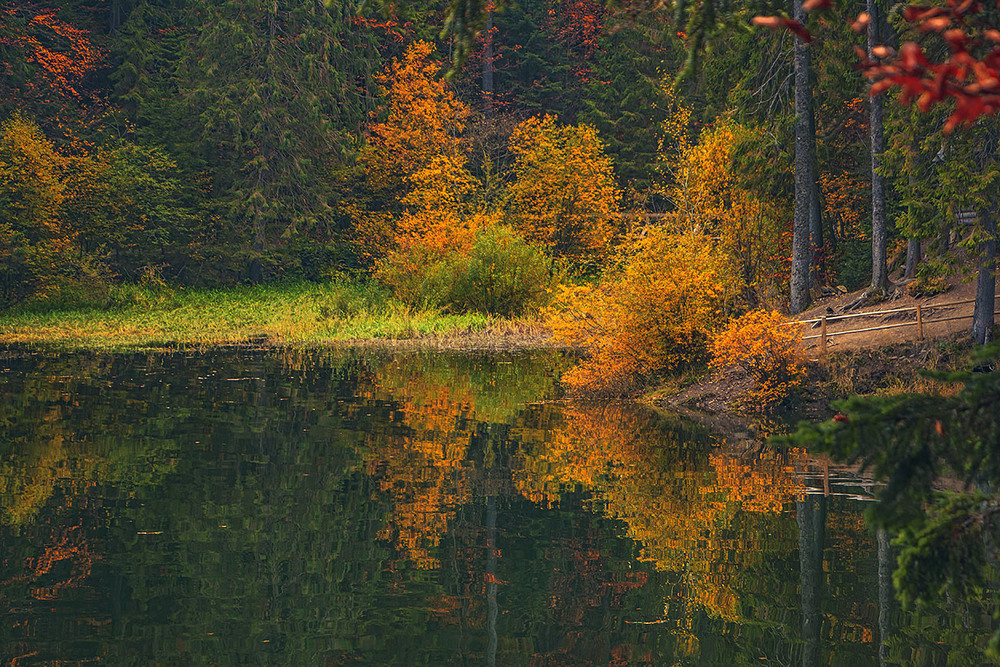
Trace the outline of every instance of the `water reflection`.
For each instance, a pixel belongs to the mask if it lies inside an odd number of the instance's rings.
[[[665,418],[638,406],[580,407],[553,401],[557,376],[566,363],[557,355],[463,355],[219,352],[205,355],[6,355],[0,392],[0,601],[6,622],[0,635],[0,661],[13,664],[102,661],[114,664],[553,664],[967,664],[978,664],[990,623],[971,604],[959,610],[960,629],[933,610],[909,617],[890,606],[891,546],[865,529],[856,475],[816,475],[817,465],[803,451],[777,452],[728,441],[684,420]]]

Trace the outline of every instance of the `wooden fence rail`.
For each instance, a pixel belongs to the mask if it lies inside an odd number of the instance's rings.
[[[825,354],[827,347],[827,341],[830,337],[871,332],[909,326],[917,326],[917,339],[924,339],[924,325],[972,318],[974,314],[961,315],[935,319],[929,319],[925,311],[933,310],[974,303],[976,299],[967,299],[957,301],[927,305],[923,305],[885,310],[829,316],[825,315],[814,319],[787,322],[788,326],[820,324],[820,334],[803,336],[802,341],[820,339],[820,350]],[[862,317],[873,317],[910,312],[915,312],[915,319],[911,321],[901,322],[872,327],[833,332],[827,330],[828,324],[832,322]],[[997,310],[993,315],[1000,314]]]

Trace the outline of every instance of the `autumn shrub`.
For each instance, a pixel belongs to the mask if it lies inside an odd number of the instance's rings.
[[[614,397],[635,393],[649,376],[678,370],[706,361],[709,342],[722,320],[726,266],[723,259],[714,251],[710,237],[695,233],[674,234],[655,227],[645,235],[625,244],[615,265],[595,285],[569,285],[561,288],[549,312],[549,320],[557,339],[586,350],[589,358],[562,376],[563,384],[573,392],[594,397]]]
[[[783,399],[791,389],[800,384],[806,378],[801,356],[801,327],[789,325],[786,319],[779,313],[762,309],[753,311],[733,320],[713,341],[711,366],[719,371],[735,370],[751,378],[753,385],[746,396],[759,406],[767,407]]]
[[[532,308],[543,304],[558,278],[553,270],[553,263],[540,246],[526,241],[509,227],[493,225],[478,231],[469,253],[453,253],[429,269],[422,289],[427,300],[450,311],[459,312],[472,311],[503,316],[517,316]]]
[[[526,241],[509,227],[486,223],[472,232],[467,245],[443,246],[423,236],[407,237],[403,246],[389,255],[376,274],[377,278],[406,303],[419,306],[439,307],[450,312],[476,312],[506,316],[517,316],[532,308],[543,304],[557,279],[551,260],[540,246]]]
[[[934,259],[927,259],[918,266],[915,279],[907,287],[907,292],[913,297],[928,297],[943,293],[949,289],[948,279],[948,268],[945,263]]]
[[[662,148],[661,160],[674,179],[662,192],[672,202],[674,210],[669,221],[679,229],[700,231],[716,238],[717,249],[726,256],[731,267],[729,290],[750,307],[783,291],[787,271],[786,258],[790,256],[790,235],[786,234],[789,214],[774,201],[763,199],[740,185],[733,161],[741,145],[758,140],[759,132],[724,119],[700,133],[697,143],[687,142],[682,134],[672,141],[674,148],[669,154]],[[677,123],[687,118],[687,111],[679,110]]]

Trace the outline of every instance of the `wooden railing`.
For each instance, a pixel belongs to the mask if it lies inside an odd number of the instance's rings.
[[[973,318],[972,313],[935,319],[929,319],[927,311],[974,303],[976,299],[966,299],[957,301],[892,309],[880,311],[872,311],[839,315],[824,315],[819,318],[789,322],[789,325],[820,325],[820,333],[813,335],[802,336],[804,341],[809,340],[820,339],[820,352],[825,353],[827,349],[827,339],[837,336],[871,332],[902,327],[917,326],[917,339],[924,339],[924,325]],[[873,317],[908,312],[915,312],[915,317],[913,321],[900,322],[873,327],[831,332],[827,330],[828,323],[837,321],[863,317]],[[999,310],[993,314],[1000,314]]]

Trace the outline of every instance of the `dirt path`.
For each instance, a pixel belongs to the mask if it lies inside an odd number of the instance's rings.
[[[974,299],[976,288],[974,280],[964,281],[955,278],[949,290],[933,297],[918,298],[907,295],[903,286],[898,290],[899,296],[875,305],[851,310],[851,314],[922,306],[925,338],[932,339],[944,338],[957,333],[969,331],[974,307],[972,303],[949,306],[937,305]],[[906,326],[877,331],[828,337],[827,351],[847,350],[877,347],[917,338],[917,326]],[[829,322],[827,328],[828,334],[833,333],[917,321],[914,311],[867,317],[854,317],[849,319]],[[830,316],[843,314],[843,308],[861,297],[862,291],[820,299],[808,310],[795,319],[806,320],[818,318],[825,314]],[[812,354],[818,353],[820,346],[819,339],[805,341],[805,351]],[[820,334],[820,326],[816,324],[804,331],[806,336]],[[953,317],[968,316],[964,319],[933,323],[927,320]]]

